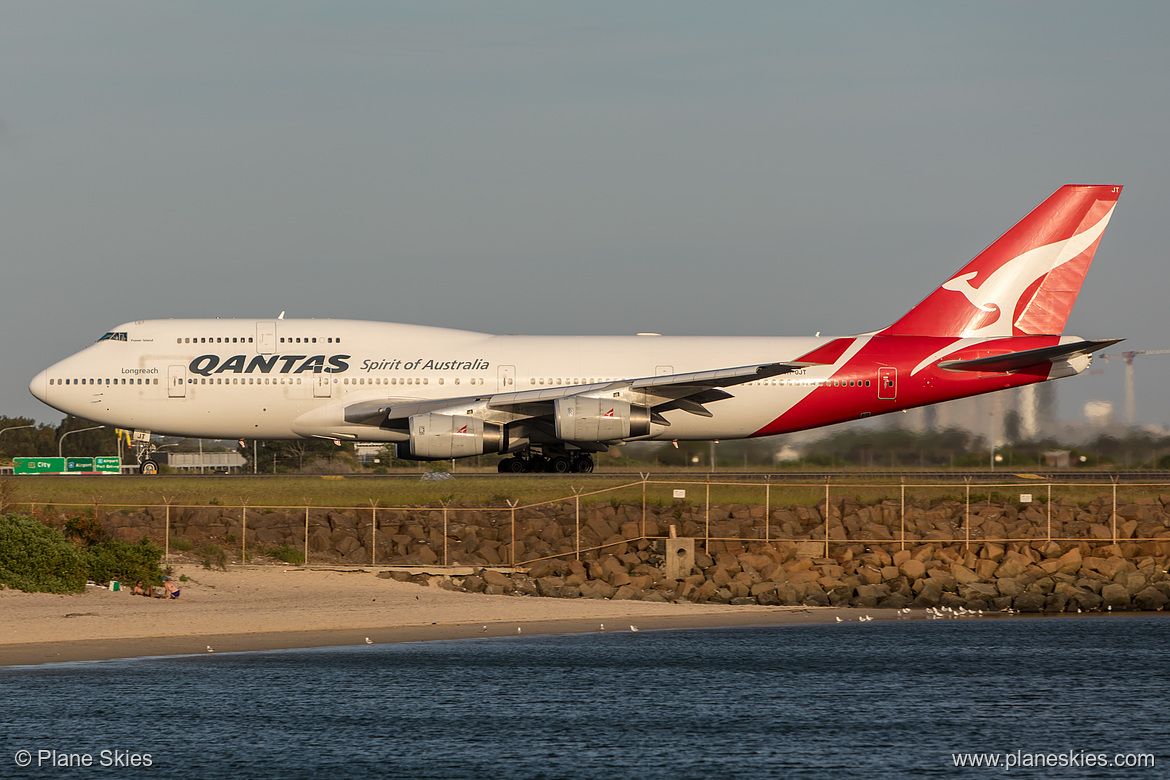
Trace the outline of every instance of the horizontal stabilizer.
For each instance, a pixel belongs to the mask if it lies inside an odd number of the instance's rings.
[[[1008,373],[1069,359],[1073,357],[1087,355],[1122,341],[1123,339],[1080,340],[1072,343],[973,359],[945,361],[939,363],[939,368],[952,371],[971,371]]]

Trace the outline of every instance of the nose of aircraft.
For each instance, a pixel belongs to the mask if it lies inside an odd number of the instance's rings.
[[[30,392],[39,400],[48,404],[47,397],[47,390],[48,384],[47,375],[47,371],[43,371],[34,377],[29,386]]]

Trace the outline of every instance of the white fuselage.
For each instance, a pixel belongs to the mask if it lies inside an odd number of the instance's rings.
[[[345,320],[214,320],[142,320],[121,325],[100,341],[43,371],[30,384],[34,395],[59,410],[106,425],[187,437],[272,439],[331,436],[369,440],[396,440],[393,434],[344,424],[343,409],[357,402],[382,399],[392,403],[471,397],[790,360],[830,341],[826,338],[713,338],[646,335],[622,337],[501,336],[432,327]],[[650,439],[706,439],[750,436],[807,395],[818,380],[832,375],[834,367],[826,364],[797,374],[761,380],[735,387],[734,396],[710,405],[711,418],[674,410],[664,414],[671,426],[653,425]]]

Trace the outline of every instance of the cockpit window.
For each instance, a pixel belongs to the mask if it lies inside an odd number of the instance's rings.
[[[100,341],[105,340],[128,341],[127,334],[126,332],[108,332],[98,340]]]

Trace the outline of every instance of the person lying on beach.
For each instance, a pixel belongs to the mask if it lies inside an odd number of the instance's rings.
[[[132,595],[150,596],[150,592],[148,588],[144,586],[142,581],[140,579],[134,586],[132,590]]]

